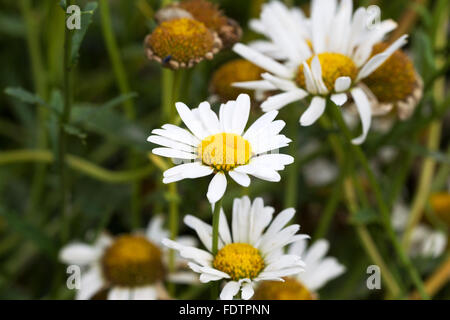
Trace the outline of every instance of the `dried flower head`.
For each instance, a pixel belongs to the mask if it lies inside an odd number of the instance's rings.
[[[147,57],[151,60],[154,60],[172,69],[185,68],[189,68],[205,59],[212,59],[214,55],[220,51],[222,43],[217,34],[208,29],[204,24],[196,20],[185,18],[179,18],[163,22],[155,28],[153,32],[145,38],[145,44]]]
[[[224,47],[228,48],[230,47],[239,41],[242,35],[242,30],[236,21],[228,17],[219,9],[218,5],[205,0],[185,0],[187,1],[182,1],[163,8],[157,12],[156,17],[157,21],[161,23],[165,21],[182,17],[188,17],[201,22],[208,28],[218,34],[222,41]]]
[[[400,50],[397,50],[376,70],[363,81],[363,82],[373,94],[368,97],[374,101],[372,109],[375,115],[380,114],[384,114],[393,112],[397,114],[400,119],[404,120],[410,117],[421,98],[423,94],[423,82],[415,69],[412,61],[407,54]],[[387,43],[382,42],[375,45],[372,51],[372,56],[384,51],[388,47]]]

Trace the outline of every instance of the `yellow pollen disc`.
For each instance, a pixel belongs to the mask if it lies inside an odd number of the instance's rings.
[[[102,268],[106,279],[114,285],[130,287],[147,285],[153,283],[158,280],[163,279],[164,275],[164,268],[162,260],[162,253],[158,247],[142,236],[132,235],[125,235],[119,237],[106,251],[102,258]]]
[[[205,138],[200,144],[197,151],[202,160],[203,164],[213,167],[217,171],[221,171],[226,172],[232,170],[238,166],[247,164],[250,159],[252,150],[249,142],[239,135],[231,133],[219,133]]]
[[[181,18],[163,22],[154,30],[149,39],[149,44],[153,51],[162,59],[170,57],[176,61],[187,63],[192,60],[201,58],[213,50],[214,40],[214,36],[204,24],[196,20],[185,18]]]
[[[211,85],[211,90],[220,97],[222,101],[234,100],[242,93],[246,93],[252,95],[254,91],[236,88],[231,85],[235,82],[240,82],[260,80],[264,70],[244,59],[236,59],[222,65],[213,75]]]
[[[450,193],[447,193],[444,192],[440,193],[436,193],[431,195],[430,199],[430,203],[433,210],[436,215],[450,226]]]
[[[334,86],[336,79],[343,76],[350,77],[352,81],[356,79],[358,72],[358,70],[352,59],[344,55],[337,53],[322,53],[317,55],[321,65],[322,73],[322,78],[325,84],[329,91],[334,91]],[[304,74],[304,68],[302,63],[299,68],[297,73],[296,80],[297,85],[302,88],[306,88],[306,84]],[[310,67],[314,56],[305,61]]]
[[[225,15],[219,10],[217,5],[211,2],[204,0],[189,0],[183,1],[178,6],[187,11],[197,20],[205,24],[207,27],[216,31],[219,31],[221,27],[227,24],[227,19]]]
[[[264,269],[265,263],[258,250],[249,244],[243,243],[233,243],[225,246],[218,252],[213,261],[213,267],[228,274],[235,281],[246,278],[251,279],[255,278]]]
[[[265,281],[260,284],[256,290],[253,299],[256,300],[314,300],[314,297],[309,291],[306,287],[297,280],[293,278],[284,278],[285,282],[275,281]]]
[[[406,100],[407,97],[413,94],[417,82],[416,75],[413,63],[409,57],[400,50],[397,50],[378,68],[369,76],[363,80],[380,102],[392,103],[398,101]],[[388,47],[388,43],[378,43],[373,47],[372,56],[383,51]]]

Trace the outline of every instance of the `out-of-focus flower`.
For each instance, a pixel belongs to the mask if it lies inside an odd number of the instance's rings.
[[[447,243],[447,238],[444,232],[435,230],[424,224],[418,224],[413,231],[411,237],[411,244],[409,254],[414,257],[420,256],[427,258],[435,258],[440,256],[445,250]],[[409,213],[408,208],[402,202],[395,205],[392,218],[393,227],[400,233],[402,233],[406,227]]]
[[[204,24],[208,28],[218,34],[218,35],[222,41],[224,48],[229,48],[241,39],[242,34],[242,30],[236,21],[228,17],[219,9],[218,5],[206,0],[186,0],[180,2],[174,3],[159,10],[156,14],[156,19],[160,22],[182,17],[194,19]]]
[[[311,103],[300,119],[300,125],[305,126],[312,125],[325,111],[327,99],[331,99],[336,105],[341,106],[347,103],[349,93],[354,101],[361,119],[363,131],[361,136],[353,139],[353,144],[361,144],[365,139],[370,127],[372,114],[369,100],[364,90],[358,85],[376,70],[398,49],[406,43],[407,35],[402,36],[386,49],[371,57],[372,47],[383,39],[385,35],[396,27],[396,23],[390,20],[384,21],[374,27],[369,27],[369,17],[365,8],[358,8],[352,15],[352,0],[341,0],[339,7],[336,0],[312,0],[309,38],[301,28],[300,24],[292,25],[289,18],[279,19],[293,13],[287,9],[275,11],[272,5],[264,7],[261,17],[262,21],[266,21],[265,26],[270,26],[271,41],[287,58],[283,64],[249,46],[236,44],[233,51],[269,72],[262,75],[263,80],[253,84],[253,89],[257,90],[271,86],[271,90],[281,90],[282,93],[269,97],[261,106],[264,111],[279,109],[289,104],[311,96]],[[238,87],[243,85],[248,88],[248,84],[236,83]],[[282,4],[278,2],[277,7],[282,8]]]
[[[250,114],[250,97],[242,93],[238,98],[221,105],[218,117],[207,102],[202,102],[199,107],[191,110],[184,104],[179,101],[176,105],[177,111],[189,131],[174,125],[166,124],[160,129],[154,129],[147,141],[163,146],[152,150],[154,154],[165,157],[188,161],[165,171],[163,183],[170,183],[186,179],[198,178],[214,174],[208,188],[207,197],[211,203],[215,203],[223,197],[227,187],[226,173],[239,184],[245,187],[250,185],[250,175],[267,181],[278,182],[281,178],[278,172],[294,161],[291,156],[277,153],[268,153],[287,146],[292,141],[280,133],[286,123],[281,120],[274,121],[278,113],[276,110],[262,116],[257,120],[244,132]]]
[[[320,239],[315,242],[307,249],[306,239],[299,241],[291,245],[287,253],[294,255],[300,255],[305,263],[305,271],[293,276],[285,278],[285,282],[271,281],[264,282],[259,285],[255,291],[254,299],[259,300],[312,300],[318,298],[317,290],[323,287],[327,282],[338,277],[344,273],[346,268],[333,257],[325,257],[329,247],[328,241],[324,239]]]
[[[432,194],[430,197],[430,204],[434,213],[444,222],[450,227],[450,188],[449,191],[445,192],[441,192]]]
[[[196,20],[188,18],[179,18],[163,22],[155,28],[151,34],[147,35],[145,42],[145,48],[148,59],[156,61],[167,67],[174,69],[185,68],[190,68],[205,59],[211,60],[215,54],[219,52],[222,47],[222,42],[216,33],[207,28],[204,24]]]
[[[181,271],[181,267],[187,267],[179,258],[176,262],[179,271],[168,275],[167,266],[169,257],[167,248],[161,245],[161,240],[169,235],[162,227],[162,217],[155,217],[149,224],[146,231],[123,235],[114,238],[103,233],[93,245],[81,243],[70,243],[62,249],[59,256],[61,261],[69,265],[76,265],[82,268],[81,281],[81,287],[77,292],[76,299],[81,300],[92,299],[106,291],[106,298],[110,300],[143,300],[170,299],[164,287],[164,280],[185,283],[194,283],[193,273],[189,271]],[[178,239],[181,243],[190,244],[196,243],[193,239],[184,237]]]
[[[250,95],[255,100],[261,100],[264,95],[258,94],[258,91],[255,91],[255,95],[253,95],[253,91],[234,87],[231,85],[235,82],[252,81],[258,81],[262,79],[260,75],[266,71],[261,68],[244,59],[235,59],[224,64],[214,72],[210,86],[211,93],[216,96],[219,101],[224,102],[236,99],[240,94],[245,93]]]
[[[231,231],[228,225],[226,217],[223,211],[220,212],[219,228],[219,251],[214,257],[211,253],[212,241],[212,227],[195,217],[186,215],[185,223],[196,231],[206,250],[184,245],[167,239],[162,242],[169,247],[179,251],[181,256],[191,261],[189,265],[192,270],[200,274],[200,282],[205,282],[227,280],[226,284],[221,291],[220,298],[224,300],[233,299],[241,290],[241,297],[246,300],[251,298],[255,292],[253,287],[256,282],[269,280],[284,281],[283,277],[290,276],[303,271],[305,266],[299,255],[294,253],[284,254],[283,250],[286,245],[307,238],[307,235],[297,234],[300,226],[295,224],[285,227],[295,214],[295,210],[291,208],[283,211],[273,220],[274,209],[264,205],[262,198],[256,198],[252,204],[248,197],[234,200],[233,209]]]

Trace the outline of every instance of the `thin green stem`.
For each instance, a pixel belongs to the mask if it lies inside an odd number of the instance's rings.
[[[325,206],[322,214],[320,220],[319,224],[317,227],[313,237],[314,241],[315,241],[324,237],[327,235],[328,231],[339,204],[339,201],[341,197],[341,182],[338,182],[334,187],[330,196]]]
[[[284,197],[284,208],[296,208],[298,203],[298,178],[299,162],[295,161],[287,167],[286,174],[286,185]],[[287,124],[288,136],[292,141],[289,146],[291,156],[295,157],[297,151],[298,119],[290,115],[286,120]]]
[[[432,158],[428,156],[424,161],[420,175],[418,186],[416,193],[413,200],[411,210],[408,216],[408,221],[403,235],[402,242],[405,249],[408,250],[410,246],[412,233],[415,228],[421,219],[430,194],[434,173],[436,165],[436,161]],[[435,121],[431,124],[430,128],[427,146],[428,150],[432,152],[439,148],[440,137],[442,128],[442,123],[439,121]]]
[[[223,198],[214,204],[213,218],[212,227],[212,249],[211,251],[213,255],[214,258],[218,252],[219,236],[219,231],[220,211],[222,207],[223,199]],[[219,288],[219,284],[217,283],[213,283],[211,290],[211,299],[215,301],[218,297]]]
[[[68,186],[66,164],[67,138],[65,130],[65,125],[69,122],[70,118],[72,103],[71,76],[72,67],[71,63],[71,52],[73,32],[64,26],[65,30],[64,47],[64,62],[63,79],[64,101],[63,111],[59,121],[58,146],[58,165],[60,181],[61,205],[62,224],[61,233],[61,237],[63,242],[67,241],[69,234],[69,224],[68,199],[68,192],[69,194]],[[73,3],[70,0],[66,2],[68,7]]]
[[[392,296],[396,297],[403,293],[401,289],[378,250],[376,245],[365,225],[355,225],[355,230],[367,255],[373,262],[375,264],[379,266],[383,275],[382,280],[386,285],[388,290]],[[352,161],[348,156],[347,158],[348,153],[344,149],[338,136],[334,133],[332,133],[333,127],[331,122],[325,115],[320,118],[320,122],[323,127],[331,133],[328,136],[328,140],[337,158],[340,165],[341,171],[345,172],[349,171],[349,166]],[[354,183],[352,177],[344,177],[342,185],[347,207],[350,213],[354,216],[359,210]],[[326,106],[330,108],[334,106]]]
[[[33,14],[30,0],[21,0],[19,4],[20,4],[21,13],[25,21],[26,31],[26,37],[31,64],[32,76],[35,90],[41,98],[46,99],[47,97],[47,79],[44,67],[39,40],[40,27]],[[42,164],[36,164],[34,171],[31,187],[31,192],[29,208],[29,213],[31,214],[37,212],[36,207],[40,200],[44,186],[44,184],[46,173],[46,166]],[[37,148],[42,149],[47,147],[47,133],[45,125],[45,121],[47,116],[47,110],[39,105],[37,113],[36,127],[38,128],[37,139]]]
[[[143,179],[150,174],[154,170],[154,166],[149,165],[138,169],[122,171],[112,171],[98,166],[82,158],[68,154],[66,156],[66,164],[72,169],[88,176],[94,179],[108,183],[116,184],[129,183]],[[16,164],[24,162],[49,163],[54,163],[54,156],[49,150],[16,150],[12,151],[0,152],[0,165]]]
[[[217,253],[218,251],[219,235],[219,229],[220,211],[222,204],[223,198],[216,203],[215,204],[213,213],[212,240],[212,253],[214,257]]]
[[[360,147],[351,143],[352,135],[348,127],[343,118],[341,111],[334,105],[330,105],[328,109],[349,143],[353,156],[355,156],[363,167],[368,177],[368,179],[374,193],[376,201],[380,211],[383,225],[398,257],[405,268],[417,289],[423,298],[427,300],[428,296],[424,288],[423,282],[406,252],[401,245],[393,228],[391,222],[390,214],[379,185],[367,159]]]
[[[114,33],[112,26],[109,4],[107,0],[99,0],[99,6],[102,29],[104,39],[117,83],[117,84],[122,95],[130,94],[130,86],[121,57],[120,52]],[[131,223],[133,228],[139,228],[141,224],[141,187],[139,183],[132,184],[131,209]],[[136,116],[136,112],[133,100],[128,99],[123,102],[124,111],[129,120],[133,120]],[[136,168],[138,164],[138,158],[135,152],[131,149],[128,162],[131,168]]]

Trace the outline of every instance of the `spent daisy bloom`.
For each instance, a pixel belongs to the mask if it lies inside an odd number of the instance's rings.
[[[247,197],[234,199],[232,212],[231,231],[224,213],[221,209],[219,224],[219,244],[217,254],[212,255],[212,227],[194,216],[187,215],[184,220],[189,227],[195,230],[206,250],[186,245],[167,239],[163,240],[163,244],[180,252],[180,255],[190,261],[189,265],[192,270],[200,274],[200,281],[206,283],[213,281],[227,281],[220,294],[220,299],[225,300],[233,299],[241,290],[241,299],[248,300],[254,295],[254,283],[267,280],[284,281],[283,277],[294,275],[304,270],[305,265],[298,254],[285,254],[283,250],[286,245],[310,237],[297,233],[301,226],[295,224],[286,226],[295,214],[295,210],[291,208],[281,212],[273,219],[274,208],[264,205],[262,198],[256,198],[253,202]]]
[[[259,101],[263,100],[265,94],[257,91],[247,90],[234,87],[231,85],[236,82],[253,81],[258,81],[262,79],[261,76],[265,71],[265,70],[244,59],[234,59],[220,66],[213,74],[211,80],[209,89],[212,95],[210,101],[218,101],[225,102],[231,100],[235,100],[240,94],[244,93],[248,94],[254,100]]]
[[[264,80],[250,83],[234,83],[237,87],[256,90],[281,90],[279,94],[270,96],[261,106],[264,112],[281,108],[289,104],[309,97],[311,101],[307,109],[300,118],[300,125],[309,126],[316,122],[325,111],[328,98],[340,107],[346,103],[350,94],[354,101],[362,122],[362,134],[351,141],[355,144],[360,144],[365,140],[371,124],[372,113],[369,98],[359,84],[382,65],[396,50],[406,44],[407,35],[403,35],[383,51],[371,57],[372,47],[381,41],[386,34],[396,28],[396,23],[391,20],[383,21],[376,25],[369,25],[370,17],[366,8],[358,8],[353,15],[353,0],[342,0],[339,6],[337,0],[312,0],[309,39],[304,37],[302,32],[296,32],[298,27],[286,23],[289,19],[283,20],[276,19],[277,15],[272,13],[271,6],[264,8],[260,18],[267,21],[266,26],[270,25],[271,39],[278,49],[288,58],[281,63],[251,47],[238,43],[232,48],[237,54],[268,71],[262,75]]]
[[[154,129],[148,141],[161,146],[152,150],[153,154],[188,162],[166,170],[164,174],[163,183],[170,183],[186,179],[191,179],[214,175],[208,187],[207,198],[211,203],[215,203],[223,197],[227,187],[227,174],[239,185],[248,187],[251,181],[249,175],[268,181],[278,182],[281,178],[278,172],[294,161],[292,156],[277,153],[279,148],[287,146],[292,141],[280,133],[285,125],[283,120],[274,120],[279,112],[273,111],[265,114],[258,119],[244,132],[250,114],[250,97],[246,94],[241,94],[238,98],[220,106],[219,116],[212,110],[208,102],[203,102],[196,108],[191,110],[184,104],[180,102],[175,104],[179,115],[189,131],[174,125],[166,124],[160,129]]]
[[[137,232],[113,237],[103,233],[94,244],[75,242],[66,245],[59,253],[60,260],[64,263],[80,267],[82,271],[81,276],[80,287],[76,294],[76,300],[92,299],[106,295],[107,300],[145,300],[166,299],[170,298],[164,287],[164,280],[182,283],[195,283],[194,274],[186,269],[186,264],[177,257],[176,262],[178,272],[167,274],[169,256],[167,248],[161,245],[161,241],[168,236],[168,232],[162,228],[163,219],[158,216],[151,220],[145,232]],[[195,241],[188,237],[179,237],[179,242],[192,245]]]
[[[447,245],[447,237],[445,233],[439,230],[435,230],[426,224],[421,223],[416,226],[411,235],[411,245],[409,251],[410,256],[414,257],[435,258],[439,257],[444,252]],[[408,222],[409,210],[403,203],[399,203],[394,206],[392,220],[393,227],[398,233],[402,233],[406,228]]]
[[[327,257],[326,255],[329,249],[329,245],[328,241],[324,239],[316,240],[308,249],[306,240],[302,240],[292,244],[287,251],[288,254],[301,256],[305,264],[305,271],[289,277],[285,277],[285,282],[271,281],[264,282],[259,285],[255,291],[254,300],[311,300],[320,298],[317,291],[327,284],[327,283],[343,274],[346,270],[345,266],[339,263],[337,259],[333,257]]]
[[[219,9],[218,5],[206,0],[184,0],[180,2],[175,2],[159,10],[155,15],[158,22],[161,22],[182,17],[194,19],[204,24],[209,29],[218,34],[223,44],[224,48],[229,48],[234,44],[239,41],[242,35],[242,30],[236,21],[228,17]]]
[[[381,116],[381,119],[385,118],[394,120],[397,116],[401,121],[410,118],[423,95],[423,82],[420,76],[415,69],[414,65],[410,57],[401,50],[396,50],[379,68],[362,81],[360,85],[365,91],[372,105],[372,112],[374,116]],[[388,43],[380,42],[373,47],[372,56],[381,52],[388,47]]]
[[[144,40],[145,50],[148,59],[156,61],[166,67],[173,69],[186,68],[190,68],[205,59],[211,60],[219,52],[222,47],[222,42],[217,33],[207,28],[203,23],[193,19],[183,17],[166,21],[158,25]]]

